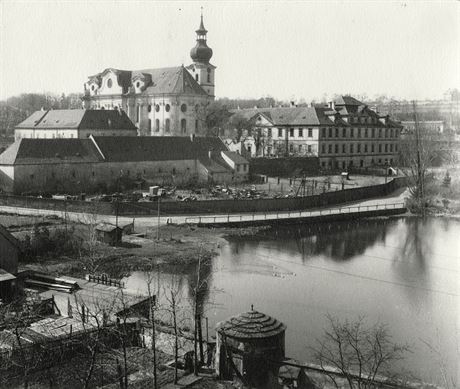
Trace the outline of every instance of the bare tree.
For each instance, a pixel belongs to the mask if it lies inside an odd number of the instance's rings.
[[[362,316],[353,322],[346,320],[341,322],[335,317],[328,315],[329,328],[325,330],[323,338],[317,340],[317,346],[312,348],[316,358],[324,372],[331,380],[338,389],[340,386],[337,380],[337,372],[345,379],[350,389],[363,389],[375,387],[377,380],[383,376],[389,376],[393,363],[404,358],[404,354],[410,350],[409,346],[394,343],[386,326],[382,324],[377,324],[369,327]]]

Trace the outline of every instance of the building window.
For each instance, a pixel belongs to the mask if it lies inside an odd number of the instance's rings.
[[[322,128],[322,137],[325,138],[326,136],[326,128]]]
[[[345,154],[346,152],[346,144],[342,144],[342,153]]]
[[[295,129],[291,128],[289,130],[289,135],[290,137],[294,137],[294,130]]]
[[[280,127],[278,130],[278,137],[282,137],[282,130]]]
[[[343,128],[342,133],[343,138],[346,138],[346,128]]]
[[[152,129],[152,121],[149,117],[148,122],[148,126],[150,132]]]
[[[390,144],[390,152],[393,152],[393,144]]]
[[[196,118],[195,123],[195,132],[198,132],[199,130],[199,122]]]
[[[335,146],[335,153],[338,154],[339,152],[339,146],[337,143]]]
[[[335,131],[335,137],[338,138],[339,136],[339,128],[336,128]]]
[[[302,151],[302,145],[299,145],[298,150],[300,154]]]
[[[148,112],[150,113],[152,109],[152,105],[150,103],[148,106]]]
[[[76,175],[75,171],[73,171],[72,170],[71,175],[74,179],[76,176]]]
[[[176,168],[173,168],[172,170],[172,174],[175,175],[176,173]]]
[[[398,150],[398,145],[396,144],[395,143],[394,148],[395,152],[399,151]]]
[[[350,153],[353,154],[354,152],[354,145],[352,144],[350,144]]]
[[[136,122],[139,122],[140,116],[140,110],[141,108],[139,104],[138,104],[136,108]]]
[[[186,104],[182,104],[181,106],[181,110],[184,114],[187,110],[187,105]]]
[[[354,128],[350,128],[350,137],[353,138],[354,136]]]
[[[160,108],[159,104],[156,104],[155,107],[155,111],[158,112],[159,112]]]
[[[197,73],[195,76],[195,79],[198,83],[199,79],[199,75]]]
[[[330,143],[328,146],[328,153],[331,154],[332,154],[332,146]]]
[[[380,128],[378,132],[378,137],[381,138],[382,132],[382,131]]]
[[[360,153],[361,151],[361,144],[358,144],[357,147],[357,153]]]
[[[139,88],[141,84],[140,83],[138,80],[136,83],[136,87]]]
[[[166,112],[169,112],[170,110],[170,105],[168,104],[166,104],[165,109]]]
[[[382,151],[382,146],[380,143],[378,147],[378,152],[381,153]]]
[[[322,144],[322,146],[321,150],[324,155],[326,152],[326,148],[324,144]]]
[[[181,131],[182,133],[186,133],[186,119],[181,119]]]
[[[388,136],[388,129],[385,129],[385,138],[389,137]]]
[[[332,136],[332,128],[329,128],[328,135],[331,139]]]
[[[388,151],[388,144],[385,144],[385,153],[389,152]]]
[[[364,152],[367,153],[368,151],[368,146],[366,143],[364,146]]]
[[[303,137],[303,130],[304,129],[300,128],[298,130],[298,135],[299,137]]]
[[[268,137],[272,137],[272,130],[273,129],[269,128],[267,130],[267,135]]]
[[[313,137],[312,129],[310,127],[308,130],[308,137]]]
[[[364,160],[360,160],[360,167],[363,167],[364,165]]]
[[[207,82],[210,83],[211,81],[211,69],[209,68],[207,68]]]
[[[371,137],[374,138],[375,136],[375,128],[372,128],[371,133],[372,134]]]
[[[157,119],[155,121],[155,131],[158,132],[160,131],[160,121],[161,120]]]
[[[170,120],[168,117],[165,121],[165,132],[170,132]]]
[[[375,146],[373,143],[371,146],[371,152],[374,153],[375,151]]]
[[[362,133],[362,129],[360,127],[358,130],[358,138],[361,138]]]
[[[367,138],[368,136],[368,130],[366,127],[364,136]]]
[[[293,152],[294,151],[294,147],[293,144],[290,144],[289,147],[290,152]]]
[[[312,151],[312,146],[311,145],[307,145],[307,149],[308,153],[311,153]]]
[[[113,84],[112,79],[109,78],[107,81],[107,87],[110,88],[111,88]]]

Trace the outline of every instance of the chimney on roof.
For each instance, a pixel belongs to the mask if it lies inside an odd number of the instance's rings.
[[[190,134],[190,139],[192,143],[195,139],[195,134]]]
[[[330,101],[329,104],[329,108],[334,109],[335,109],[335,105],[334,101]]]
[[[212,150],[208,150],[208,158],[211,159],[212,155]]]
[[[291,101],[290,103],[290,107],[296,107],[296,105],[294,101]]]

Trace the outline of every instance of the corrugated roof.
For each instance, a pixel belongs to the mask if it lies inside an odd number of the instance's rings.
[[[286,330],[286,326],[281,322],[267,315],[254,310],[235,316],[223,322],[217,323],[217,330],[219,333],[223,333],[228,337],[247,340],[254,339],[269,338],[278,335]]]
[[[34,112],[31,116],[16,126],[19,129],[57,129],[61,128],[82,129],[110,129],[114,130],[123,129],[127,129],[136,130],[136,126],[131,121],[128,117],[125,112],[114,110],[94,110],[72,109],[70,110],[58,110],[38,111]]]

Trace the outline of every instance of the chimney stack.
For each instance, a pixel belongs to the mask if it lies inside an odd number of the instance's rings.
[[[291,101],[290,104],[291,107],[295,107],[296,106],[294,101]]]

